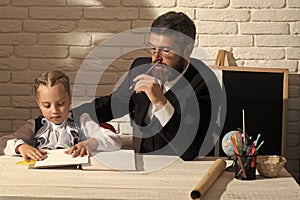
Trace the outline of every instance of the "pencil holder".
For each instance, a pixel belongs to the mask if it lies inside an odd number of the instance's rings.
[[[242,155],[236,154],[236,157],[234,161],[235,163],[235,177],[236,179],[245,180],[255,180],[256,178],[256,154],[254,155]]]

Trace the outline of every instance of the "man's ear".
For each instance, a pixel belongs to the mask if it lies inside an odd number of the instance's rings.
[[[185,54],[183,54],[185,58],[189,58],[193,50],[194,46],[194,45],[195,44],[192,43],[188,44],[185,48],[183,53]]]

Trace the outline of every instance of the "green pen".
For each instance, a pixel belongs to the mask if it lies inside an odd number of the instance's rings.
[[[257,152],[264,142],[263,140],[256,149],[255,152]]]
[[[69,145],[65,143],[64,145],[66,149],[70,149],[70,146]]]

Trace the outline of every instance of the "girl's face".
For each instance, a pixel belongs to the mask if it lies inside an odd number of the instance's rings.
[[[57,124],[61,124],[68,116],[71,103],[70,96],[65,90],[64,86],[61,84],[57,84],[56,86],[50,87],[42,85],[39,86],[37,96],[37,102],[42,113],[45,118],[53,123]]]

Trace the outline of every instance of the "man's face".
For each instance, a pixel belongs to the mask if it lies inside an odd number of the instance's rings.
[[[152,59],[152,63],[154,63],[160,60],[162,64],[163,65],[159,65],[152,70],[152,74],[156,77],[164,82],[165,81],[169,81],[174,79],[175,78],[185,69],[187,61],[182,57],[186,56],[182,54],[184,54],[183,46],[182,48],[177,42],[177,38],[175,36],[163,35],[159,35],[154,33],[150,33],[149,41],[149,45],[151,49]]]

